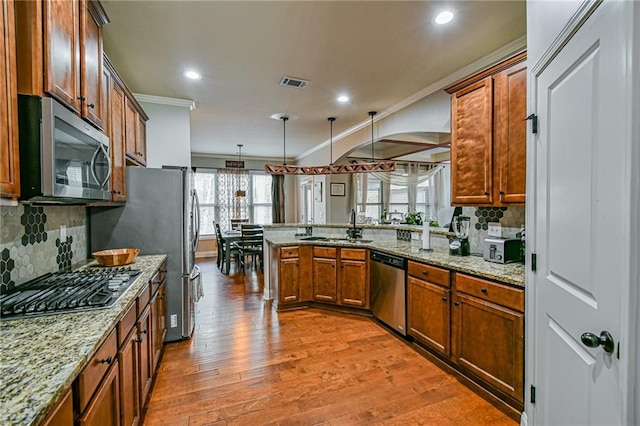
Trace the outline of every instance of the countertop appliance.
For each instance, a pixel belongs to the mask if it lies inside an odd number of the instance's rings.
[[[0,310],[2,320],[14,319],[62,313],[83,310],[91,310],[111,307],[121,297],[141,272],[130,267],[120,267],[118,268],[90,268],[80,271],[51,273],[22,284],[7,292],[0,295]]]
[[[167,330],[166,341],[189,339],[195,326],[195,305],[200,283],[200,269],[195,263],[195,253],[198,243],[200,226],[198,197],[193,184],[193,173],[188,167],[165,167],[161,169],[151,168],[127,167],[126,172],[127,201],[123,207],[89,207],[90,252],[123,247],[136,247],[140,249],[140,254],[167,254]]]
[[[374,316],[405,337],[406,335],[406,259],[396,256],[376,251],[371,250],[370,254],[371,292],[371,309]]]
[[[111,163],[109,151],[109,140],[106,135],[90,125],[61,104],[52,98],[26,95],[18,95],[18,102],[21,199],[33,202],[79,204],[99,200],[111,200],[110,183]]]
[[[454,216],[452,223],[453,230],[457,237],[451,241],[449,245],[450,251],[449,249],[450,255],[459,256],[470,256],[470,245],[468,240],[470,227],[470,218],[466,216]]]
[[[522,246],[522,240],[513,238],[509,239],[496,237],[494,238],[485,238],[484,243],[483,256],[485,261],[505,264],[510,263],[518,262],[522,260],[522,254],[521,250]]]

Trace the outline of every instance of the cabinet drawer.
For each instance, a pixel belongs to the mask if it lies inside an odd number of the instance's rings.
[[[333,247],[313,247],[313,257],[333,258],[334,260],[336,257],[337,249]]]
[[[440,268],[411,261],[408,261],[408,275],[416,278],[447,287],[450,287],[450,271]]]
[[[130,306],[127,312],[117,324],[118,342],[118,347],[122,346],[125,341],[128,334],[131,329],[135,324],[137,316],[137,308],[135,303]]]
[[[85,368],[80,374],[77,379],[78,387],[78,395],[80,406],[80,411],[83,412],[99,384],[112,363],[116,362],[117,354],[117,345],[116,330],[114,329],[107,338],[91,359]]]
[[[284,247],[280,249],[280,258],[282,259],[291,258],[295,258],[299,257],[299,247]]]
[[[456,279],[456,288],[458,292],[463,292],[494,303],[522,312],[524,312],[524,292],[523,290],[492,282],[482,279],[461,274],[457,274]]]
[[[365,260],[366,258],[366,250],[364,249],[348,249],[344,248],[342,249],[341,250],[341,259],[358,260]]]
[[[144,288],[139,294],[137,298],[137,316],[139,317],[142,313],[148,304],[151,297],[151,287],[148,283]]]

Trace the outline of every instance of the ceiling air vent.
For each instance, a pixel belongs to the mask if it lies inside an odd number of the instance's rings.
[[[302,89],[306,87],[307,86],[309,82],[308,80],[304,80],[292,77],[284,76],[279,83],[280,86],[292,87]]]

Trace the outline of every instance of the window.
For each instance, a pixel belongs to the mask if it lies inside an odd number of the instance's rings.
[[[382,189],[382,181],[370,174],[358,174],[357,179],[358,186],[357,203],[359,212],[364,211],[366,216],[376,219],[380,218],[382,211],[383,202]],[[363,194],[366,194],[365,202],[362,201]],[[366,186],[366,191],[363,191],[363,186]]]
[[[409,195],[408,191],[410,187],[408,187],[405,185],[396,185],[392,183],[390,184],[389,212],[399,212],[404,214],[408,213],[409,209]]]
[[[220,223],[222,230],[230,229],[230,220],[234,210],[234,206],[229,204],[230,197],[223,197],[219,192],[224,186],[219,187],[224,182],[229,182],[233,172],[220,172],[216,169],[208,169],[198,168],[195,174],[194,184],[200,200],[201,230],[201,235],[215,235],[214,222]],[[264,224],[272,224],[272,219],[271,176],[257,171],[249,171],[248,188],[245,200],[248,208],[248,216],[251,223]],[[228,189],[235,191],[236,187]]]

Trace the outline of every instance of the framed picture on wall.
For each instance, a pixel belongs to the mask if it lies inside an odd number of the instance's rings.
[[[345,184],[343,183],[331,183],[330,186],[330,195],[333,196],[345,196]]]

